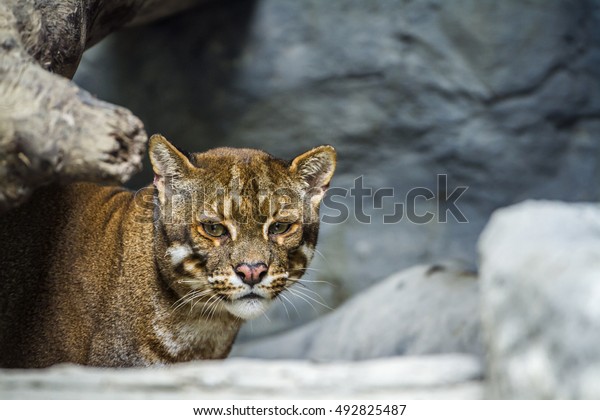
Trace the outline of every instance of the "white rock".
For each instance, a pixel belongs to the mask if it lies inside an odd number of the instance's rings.
[[[488,377],[492,396],[504,398],[600,398],[600,331],[600,206],[595,204],[572,204],[544,201],[528,201],[496,212],[480,238],[482,306],[483,328],[487,351]]]

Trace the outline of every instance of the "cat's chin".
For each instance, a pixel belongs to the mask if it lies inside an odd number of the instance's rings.
[[[264,314],[270,305],[271,301],[269,299],[259,298],[247,298],[245,299],[239,299],[225,303],[225,308],[232,314],[242,319],[247,320],[254,319]]]

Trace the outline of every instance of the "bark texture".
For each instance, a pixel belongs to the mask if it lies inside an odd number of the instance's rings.
[[[129,23],[144,23],[190,6],[198,1],[194,0],[159,1],[155,0],[1,0],[0,5],[0,210],[6,209],[27,199],[36,187],[55,180],[125,181],[140,168],[147,137],[142,122],[127,109],[96,99],[69,80],[74,75],[84,50],[115,30]]]

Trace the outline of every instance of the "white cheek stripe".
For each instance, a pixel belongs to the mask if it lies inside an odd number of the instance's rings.
[[[307,263],[309,263],[312,259],[315,253],[314,248],[311,248],[305,244],[303,245],[302,245],[300,249],[304,254],[307,259]]]
[[[187,245],[176,245],[172,246],[167,249],[166,254],[170,256],[171,262],[174,265],[178,265],[193,253],[193,251],[190,246],[186,244]]]

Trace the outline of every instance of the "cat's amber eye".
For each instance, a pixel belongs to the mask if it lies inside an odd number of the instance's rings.
[[[225,235],[228,233],[227,229],[224,225],[217,223],[203,223],[202,225],[202,229],[209,235],[215,237],[220,237]]]
[[[269,234],[276,235],[282,234],[288,231],[291,225],[290,223],[276,222],[275,222],[270,225],[268,230]]]

